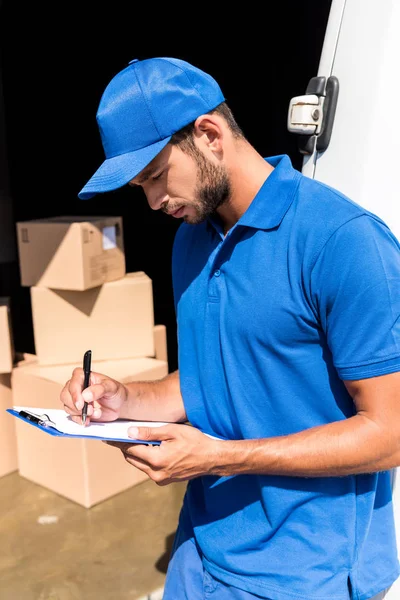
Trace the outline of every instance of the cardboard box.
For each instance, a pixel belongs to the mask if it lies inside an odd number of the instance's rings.
[[[16,430],[15,418],[11,418],[5,409],[12,408],[13,404],[13,400],[11,382],[11,371],[7,374],[0,374],[0,477],[17,470],[18,466],[17,453]],[[31,363],[33,356],[28,354],[16,356],[21,366]]]
[[[155,351],[154,355],[156,359],[163,360],[168,362],[167,341],[166,326],[161,324],[154,326],[154,337]]]
[[[14,349],[10,313],[10,299],[7,297],[0,297],[0,374],[5,373],[11,373],[13,367],[14,357]]]
[[[108,360],[139,357],[154,357],[154,315],[152,281],[144,272],[128,273],[124,278],[81,292],[65,291],[34,286],[30,289],[35,349],[39,362],[43,365],[50,365],[70,363],[81,363],[85,351],[91,349],[93,360]]]
[[[76,439],[54,437],[6,413],[8,418],[15,422],[17,439],[18,461],[20,475],[81,505],[88,508],[116,494],[148,479],[146,474],[126,462],[118,449],[108,446],[100,440],[88,439]],[[68,365],[44,367],[37,363],[15,368],[12,373],[13,401],[14,406],[22,405],[35,407],[62,408],[60,397],[61,390],[72,374],[73,366]],[[150,358],[137,358],[127,360],[115,361],[93,362],[92,367],[93,371],[100,372],[125,383],[137,380],[154,380],[164,377],[168,371],[166,362]]]
[[[82,291],[101,285],[105,282],[118,279],[124,276],[126,271],[122,224],[122,217],[113,216],[107,217],[85,217],[62,216],[46,219],[38,219],[17,223],[17,233],[21,286],[42,286],[58,289]]]
[[[18,366],[25,366],[28,364],[38,363],[37,358],[35,354],[17,352],[15,358],[15,360],[13,368],[14,368]]]
[[[7,408],[11,408],[13,404],[11,385],[11,374],[0,374],[0,477],[8,474],[18,469],[17,456],[16,436],[15,423],[15,418],[10,419],[10,415],[6,411]]]

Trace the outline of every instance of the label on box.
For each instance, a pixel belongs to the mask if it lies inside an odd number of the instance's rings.
[[[116,231],[116,227],[115,225],[113,226],[105,226],[103,229],[103,250],[108,250],[113,249],[117,247]]]
[[[24,243],[29,243],[28,228],[21,228],[21,241]]]

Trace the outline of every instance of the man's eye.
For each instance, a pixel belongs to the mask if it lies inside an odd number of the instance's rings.
[[[161,172],[157,175],[152,177],[152,180],[155,181],[157,180],[162,176],[163,172],[163,171]]]

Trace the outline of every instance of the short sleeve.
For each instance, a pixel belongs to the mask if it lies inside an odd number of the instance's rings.
[[[333,362],[340,378],[344,380],[360,379],[400,371],[400,243],[384,222],[369,213],[364,213],[342,225],[334,232],[318,254],[311,272],[311,286],[312,300],[333,357]]]

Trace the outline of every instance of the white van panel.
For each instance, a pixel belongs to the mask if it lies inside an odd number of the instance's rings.
[[[346,0],[332,0],[330,11],[325,33],[323,46],[319,63],[318,75],[324,76],[327,78],[331,75],[342,21]],[[317,157],[317,152],[312,155],[306,155],[303,160],[302,172],[309,177],[314,178],[315,174],[315,165]]]
[[[338,2],[332,1],[332,21],[329,19],[326,40],[322,54],[318,74],[326,76],[335,75],[339,81],[339,94],[335,120],[329,147],[324,153],[311,157],[315,167],[314,177],[337,188],[382,218],[389,226],[396,236],[400,238],[400,195],[397,175],[400,171],[400,118],[398,104],[400,97],[400,79],[399,75],[400,53],[400,2],[396,0],[346,0],[343,8],[343,0]],[[336,48],[333,42],[340,19],[341,23]],[[310,174],[309,159],[305,163],[304,173]],[[333,26],[333,33],[328,32],[329,26]]]

